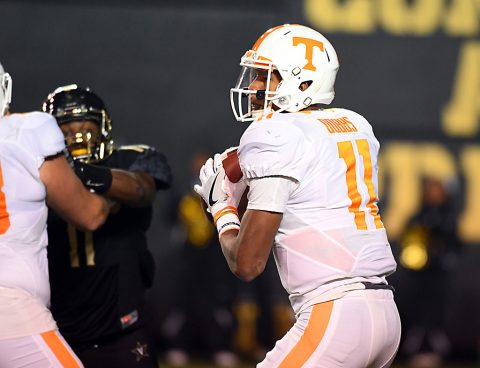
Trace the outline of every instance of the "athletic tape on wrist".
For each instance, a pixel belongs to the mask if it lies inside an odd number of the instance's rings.
[[[217,229],[219,236],[219,237],[225,232],[229,230],[239,230],[240,228],[240,221],[237,215],[233,213],[228,213],[221,217],[220,217],[216,223]]]
[[[213,218],[216,226],[219,236],[225,232],[229,230],[235,230],[233,229],[239,230],[240,226],[240,221],[238,215],[238,211],[236,207],[232,206],[226,206],[214,214]]]
[[[215,225],[219,219],[220,218],[225,215],[230,214],[234,214],[238,216],[238,211],[236,207],[232,206],[226,206],[214,213],[213,218]]]

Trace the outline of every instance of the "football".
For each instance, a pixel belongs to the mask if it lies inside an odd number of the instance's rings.
[[[221,154],[222,164],[224,168],[226,174],[228,178],[232,183],[236,183],[241,180],[243,175],[240,168],[238,155],[237,148],[227,149],[227,150]],[[244,213],[245,213],[248,202],[247,196],[249,187],[247,187],[241,198],[238,208],[238,214],[240,219],[242,219]],[[202,206],[208,219],[213,221],[211,214],[206,211],[207,207],[206,204],[202,199]]]
[[[240,167],[239,160],[237,152],[237,148],[233,148],[225,151],[222,155],[222,164],[224,168],[226,174],[228,178],[232,183],[236,183],[242,179],[243,175]],[[245,213],[248,202],[247,196],[249,187],[248,186],[243,194],[239,204],[238,209],[239,218],[242,219],[244,213]]]
[[[235,149],[225,151],[222,155],[222,164],[224,168],[226,174],[229,180],[233,183],[237,183],[241,179],[243,175],[240,167],[239,160],[236,147]]]

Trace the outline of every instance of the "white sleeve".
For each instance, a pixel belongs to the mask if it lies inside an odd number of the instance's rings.
[[[246,180],[249,186],[248,197],[248,202],[247,209],[251,209],[269,211],[273,212],[284,213],[291,193],[299,184],[292,179],[285,177],[280,177],[267,177],[257,178]]]
[[[31,120],[26,124],[22,134],[22,140],[25,145],[33,156],[36,158],[38,166],[42,164],[45,158],[60,153],[65,147],[64,136],[57,123],[54,117],[48,114],[39,112],[31,113],[30,118]]]
[[[311,149],[309,142],[299,128],[287,122],[275,121],[266,122],[256,122],[252,123],[242,136],[238,150],[240,167],[245,178],[249,179],[270,176],[279,176],[290,177],[300,182],[304,176],[311,159]]]

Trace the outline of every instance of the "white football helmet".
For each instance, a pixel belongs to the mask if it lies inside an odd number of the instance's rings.
[[[7,112],[9,108],[9,105],[11,101],[12,89],[12,79],[10,75],[4,71],[3,67],[0,62],[0,117],[3,117]]]
[[[242,70],[236,85],[230,92],[231,106],[237,121],[252,121],[273,111],[297,112],[314,104],[330,104],[334,97],[334,84],[339,65],[337,54],[329,41],[320,33],[308,27],[294,24],[285,24],[268,30],[256,41],[251,50],[247,51],[241,59]],[[249,88],[256,77],[255,69],[262,69],[267,70],[267,82],[266,91],[257,91]],[[270,76],[274,69],[278,71],[282,80],[275,91],[269,91]],[[264,98],[264,105],[262,110],[252,108],[251,97],[254,93],[260,99]],[[300,89],[303,82],[307,85],[305,90]],[[277,106],[274,110],[272,105]]]

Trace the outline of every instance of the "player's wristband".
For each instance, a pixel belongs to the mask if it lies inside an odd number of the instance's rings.
[[[232,206],[228,206],[217,212],[214,216],[214,222],[216,225],[219,237],[225,232],[229,230],[240,230],[240,220],[239,220],[237,208]]]
[[[83,163],[75,160],[74,164],[74,168],[77,175],[83,183],[87,188],[92,190],[99,194],[105,194],[111,186],[113,180],[111,171],[109,168]]]

